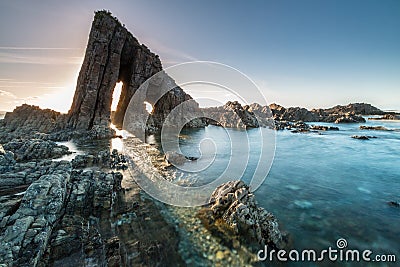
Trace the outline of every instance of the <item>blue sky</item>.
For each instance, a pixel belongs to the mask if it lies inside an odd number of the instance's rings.
[[[384,109],[400,109],[400,1],[393,0],[373,1],[350,0],[320,1],[313,0],[289,1],[129,1],[69,1],[65,3],[58,1],[16,1],[0,1],[0,110],[11,110],[16,105],[26,102],[65,111],[71,103],[77,76],[85,49],[94,11],[100,9],[109,9],[142,42],[159,54],[164,66],[195,60],[209,60],[227,64],[245,73],[257,83],[269,102],[276,102],[285,106],[325,107],[353,102],[368,102]]]

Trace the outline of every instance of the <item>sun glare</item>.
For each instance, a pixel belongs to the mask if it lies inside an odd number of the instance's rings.
[[[146,110],[149,114],[153,111],[153,107],[150,103],[145,101],[144,103],[145,105]]]
[[[112,99],[111,111],[116,111],[120,97],[122,89],[123,84],[124,83],[121,82],[117,83],[114,89]]]

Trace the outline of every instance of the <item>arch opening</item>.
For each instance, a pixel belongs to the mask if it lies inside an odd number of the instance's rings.
[[[153,105],[146,101],[144,101],[144,107],[149,114],[151,114],[153,110]]]
[[[112,98],[111,111],[114,112],[118,109],[117,108],[120,98],[122,90],[123,84],[123,82],[118,82],[117,84],[116,82],[115,89],[114,87]]]

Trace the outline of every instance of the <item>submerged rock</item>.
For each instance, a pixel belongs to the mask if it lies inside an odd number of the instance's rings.
[[[295,200],[294,203],[296,206],[302,209],[308,209],[312,207],[313,206],[312,203],[306,200]]]
[[[361,130],[373,130],[386,131],[390,131],[389,129],[383,126],[365,126],[363,125],[358,128]]]
[[[210,199],[210,204],[200,211],[199,215],[206,227],[212,231],[220,233],[226,240],[235,240],[236,238],[250,245],[268,245],[274,248],[286,248],[288,241],[288,235],[280,230],[278,222],[274,216],[263,208],[258,207],[254,196],[250,191],[248,186],[241,181],[230,181],[218,187],[213,193]]]
[[[390,201],[389,200],[388,205],[392,207],[400,208],[400,203],[396,201]]]
[[[328,131],[339,131],[339,127],[329,126],[314,125],[309,129],[313,130]]]
[[[375,136],[364,136],[354,135],[350,137],[354,139],[364,140],[368,140],[372,138],[378,138]]]

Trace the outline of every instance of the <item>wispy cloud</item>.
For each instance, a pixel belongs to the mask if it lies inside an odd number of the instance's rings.
[[[81,60],[76,57],[68,57],[60,55],[56,56],[56,55],[51,56],[49,55],[41,55],[43,56],[26,54],[13,53],[9,52],[9,53],[0,52],[0,63],[9,63],[30,64],[34,64],[57,65],[75,64],[74,65],[80,64]]]
[[[175,49],[164,44],[156,39],[152,38],[141,38],[143,42],[147,44],[152,48],[153,52],[157,53],[162,59],[163,65],[173,65],[185,62],[192,61],[196,61],[200,60],[188,54],[183,51]]]
[[[17,99],[17,96],[16,96],[10,92],[2,90],[0,90],[0,96],[2,97],[6,97],[14,99]]]
[[[82,61],[82,49],[78,48],[56,47],[12,47],[0,46],[0,63],[34,64],[57,65],[80,64]]]

